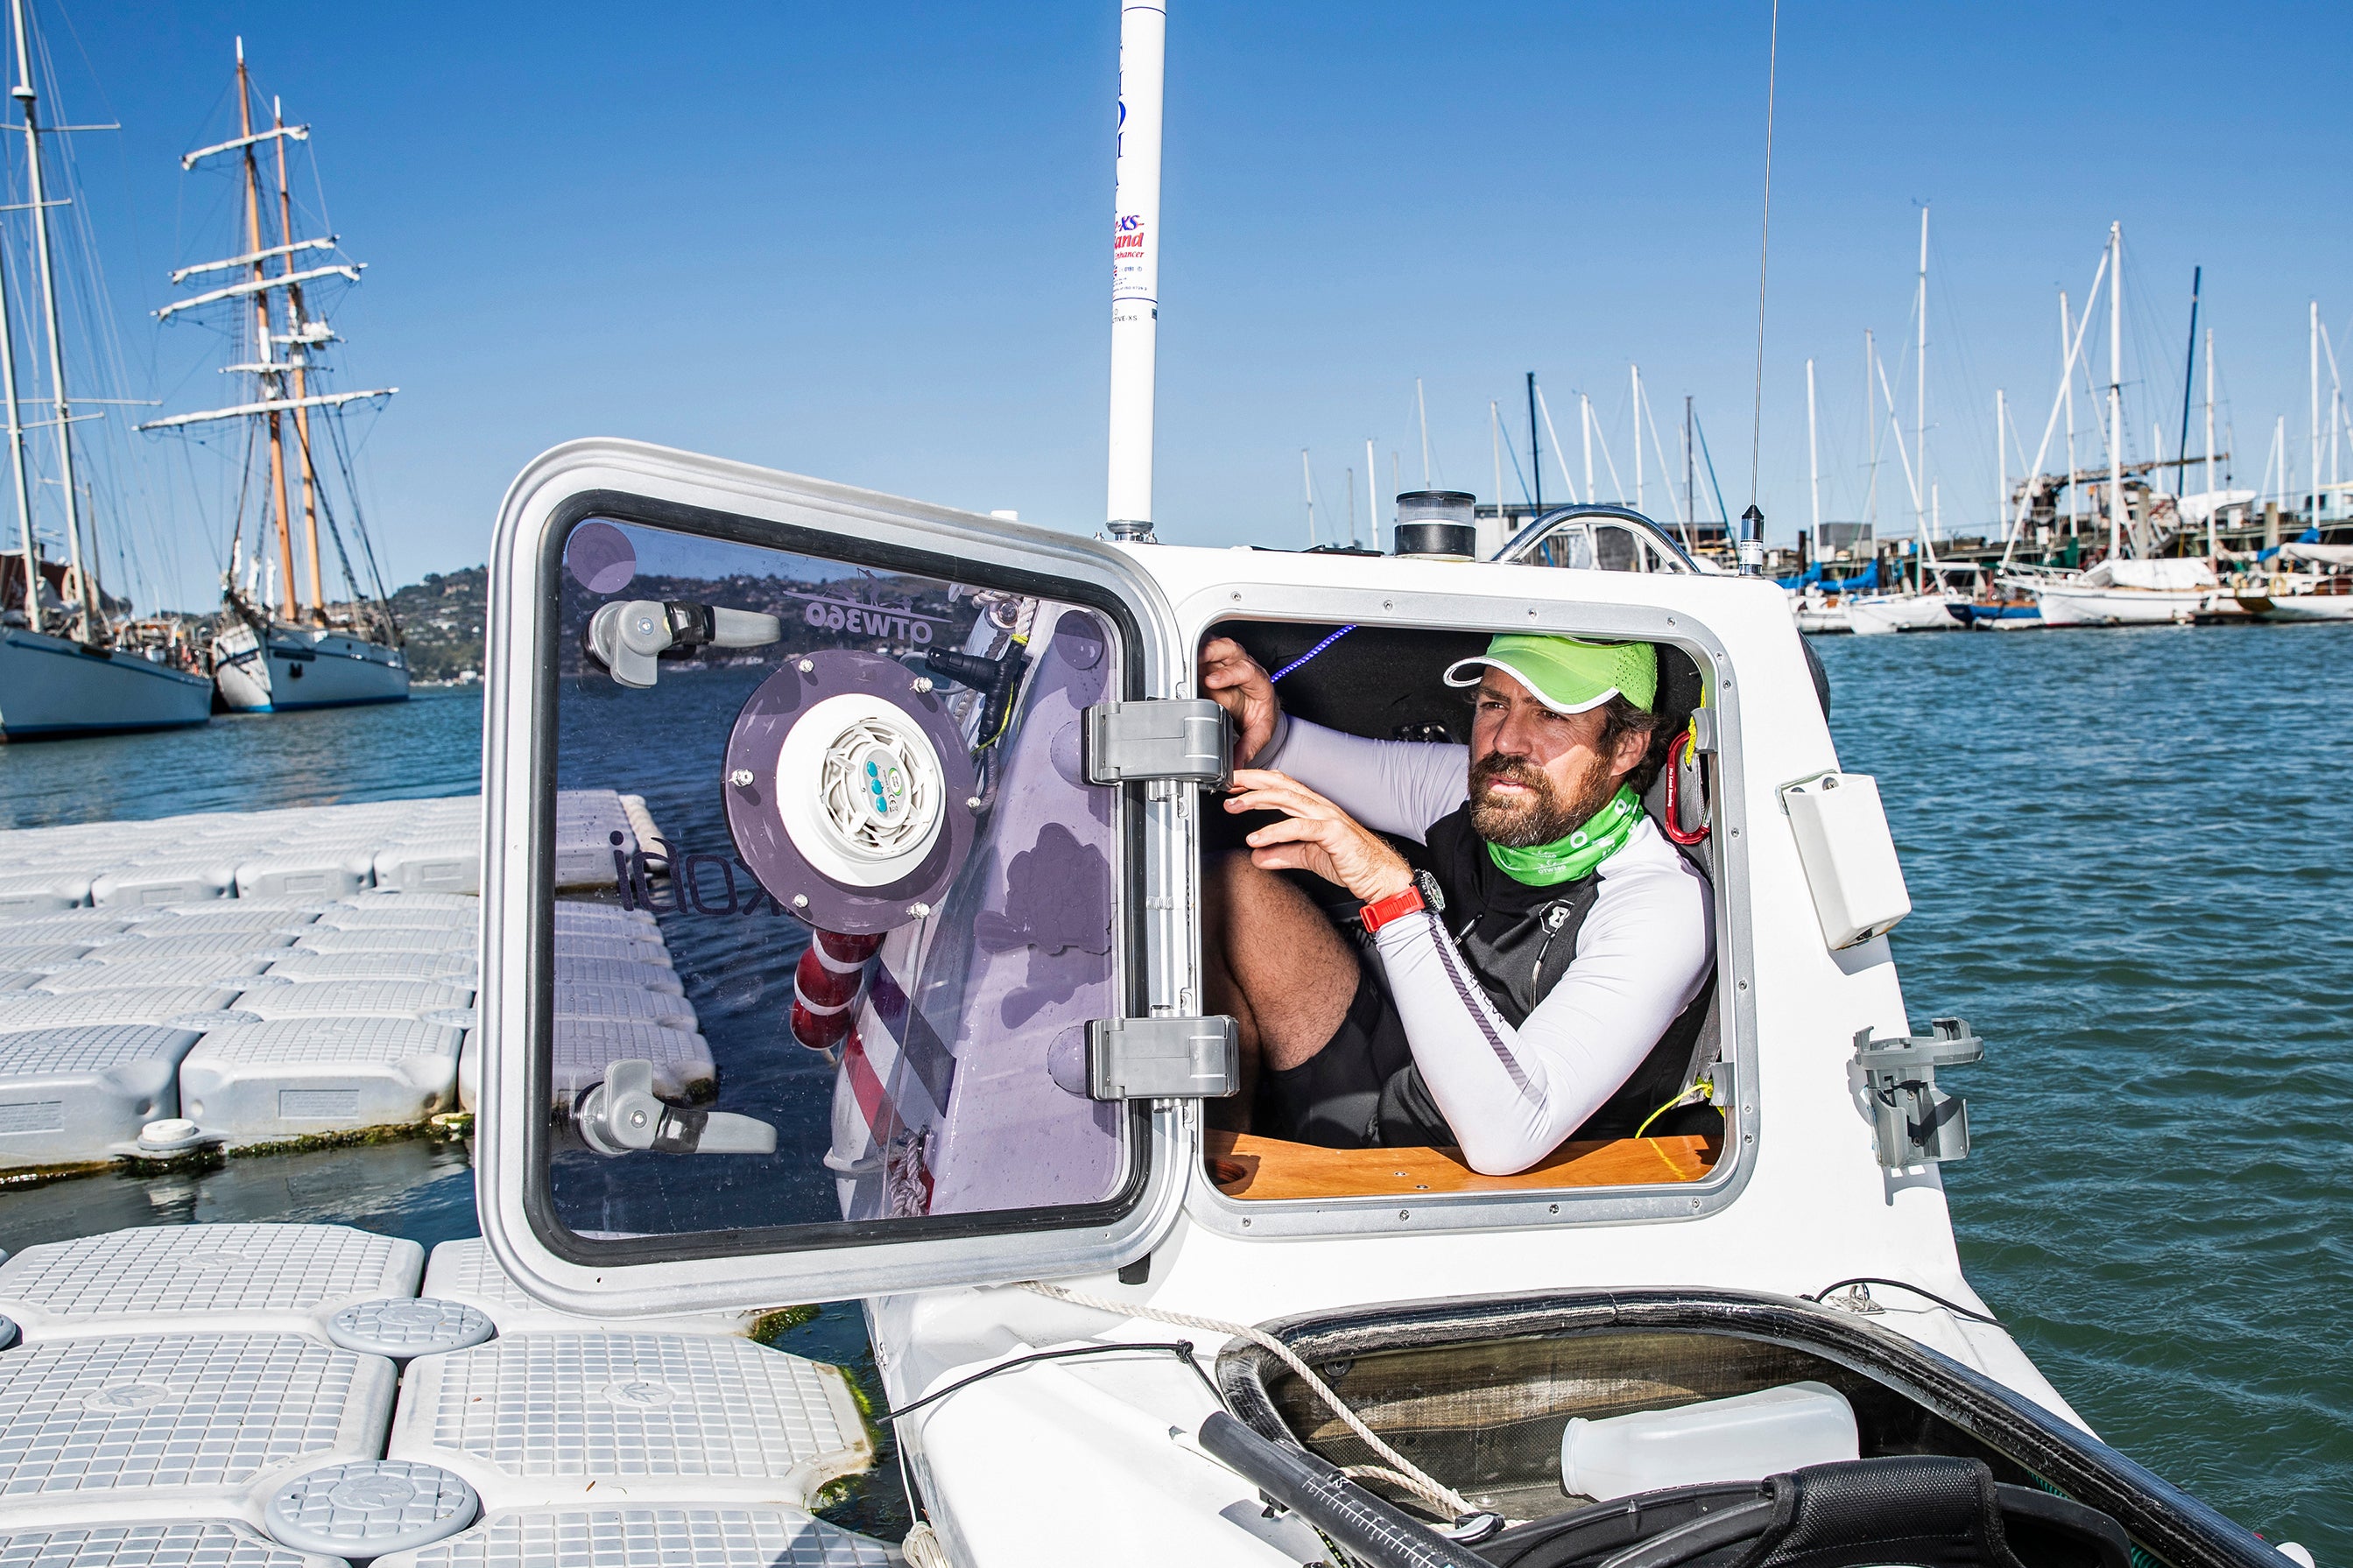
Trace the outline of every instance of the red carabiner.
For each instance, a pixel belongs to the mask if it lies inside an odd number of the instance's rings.
[[[1693,754],[1696,738],[1692,729],[1687,729],[1670,744],[1665,764],[1665,791],[1662,826],[1668,837],[1679,846],[1691,847],[1703,842],[1708,836],[1709,826],[1704,818],[1695,829],[1687,832],[1681,826],[1678,774],[1681,756]]]

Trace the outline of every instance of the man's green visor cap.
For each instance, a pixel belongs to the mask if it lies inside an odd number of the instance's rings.
[[[1546,706],[1565,715],[1580,713],[1598,708],[1617,695],[1643,711],[1654,711],[1658,680],[1656,650],[1648,642],[1597,643],[1559,636],[1501,635],[1492,639],[1484,655],[1457,662],[1447,669],[1443,678],[1450,686],[1472,687],[1480,682],[1482,667],[1492,667],[1512,675]]]

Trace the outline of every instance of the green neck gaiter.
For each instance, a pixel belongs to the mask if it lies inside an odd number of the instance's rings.
[[[1548,844],[1526,848],[1514,848],[1489,842],[1486,847],[1495,865],[1514,879],[1530,886],[1547,887],[1586,877],[1626,843],[1642,818],[1642,810],[1631,786],[1623,786],[1599,813],[1568,836]]]

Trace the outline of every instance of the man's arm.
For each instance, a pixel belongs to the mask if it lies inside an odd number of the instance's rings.
[[[1436,914],[1421,910],[1382,925],[1375,939],[1393,998],[1427,1088],[1472,1168],[1488,1174],[1512,1174],[1539,1163],[1618,1090],[1703,986],[1713,954],[1710,896],[1705,883],[1646,823],[1604,873],[1604,888],[1578,934],[1577,953],[1567,973],[1516,1030],[1498,1016]]]
[[[1429,827],[1455,810],[1467,796],[1468,748],[1461,745],[1365,739],[1284,715],[1252,766],[1282,772],[1311,786],[1358,821],[1376,830],[1422,841]]]

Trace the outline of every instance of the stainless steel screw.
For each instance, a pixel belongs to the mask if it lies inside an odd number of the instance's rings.
[[[913,682],[913,689],[918,693],[928,693],[934,689],[934,683],[928,677],[917,676]]]
[[[797,909],[806,909],[809,901],[806,894],[795,894],[791,901],[793,906]]]
[[[932,911],[928,903],[919,901],[910,905],[907,910],[911,917],[917,920],[926,919]]]
[[[729,774],[729,782],[739,787],[749,787],[754,781],[754,774],[749,769],[736,769]]]
[[[804,658],[797,662],[797,668],[799,672],[805,674],[812,673],[814,668],[813,661]]]

